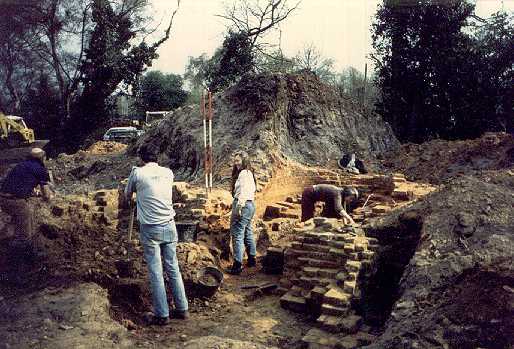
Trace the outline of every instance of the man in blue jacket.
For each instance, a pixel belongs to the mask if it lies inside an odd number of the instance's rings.
[[[28,159],[16,165],[6,176],[0,189],[0,206],[3,211],[10,215],[15,227],[15,233],[13,239],[10,243],[10,247],[11,257],[27,262],[33,262],[40,254],[34,244],[35,227],[34,226],[34,211],[31,199],[37,186],[40,186],[45,201],[50,201],[53,195],[50,186],[50,178],[49,173],[45,166],[46,153],[41,149],[37,148],[32,149]]]

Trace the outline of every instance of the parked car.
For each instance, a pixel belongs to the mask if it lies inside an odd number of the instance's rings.
[[[105,141],[114,141],[123,143],[127,143],[134,139],[139,137],[144,134],[144,130],[139,130],[134,127],[112,127],[104,134],[103,139]]]

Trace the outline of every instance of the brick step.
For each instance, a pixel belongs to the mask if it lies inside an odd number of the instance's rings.
[[[347,293],[341,288],[337,286],[333,287],[327,291],[324,295],[323,301],[324,303],[340,307],[345,307],[349,305],[352,297],[352,295]]]
[[[331,349],[336,348],[339,342],[339,338],[336,337],[327,332],[317,328],[311,328],[305,335],[301,340],[302,344],[302,348],[317,349]]]
[[[292,203],[283,201],[284,202],[277,202],[276,205],[283,206],[289,209],[298,209],[300,205]]]
[[[342,249],[343,249],[345,244],[348,244],[344,241],[340,240],[332,240],[326,243],[333,248]]]
[[[330,246],[319,244],[314,244],[297,242],[293,242],[292,245],[293,248],[306,251],[323,252],[328,252],[331,248]]]
[[[333,261],[322,260],[311,258],[303,257],[299,257],[298,260],[300,262],[307,266],[323,268],[340,268],[344,266],[345,264],[333,262]]]
[[[323,304],[321,307],[321,314],[328,315],[337,316],[342,317],[347,315],[349,311],[349,307],[341,307],[335,306],[328,304]]]
[[[306,313],[307,311],[307,306],[305,298],[292,295],[291,292],[287,292],[287,293],[283,295],[280,299],[280,304],[282,308],[290,310],[294,312],[302,313]]]
[[[360,316],[356,315],[350,315],[343,318],[342,319],[340,323],[341,327],[340,326],[341,331],[347,334],[354,334],[358,332],[362,324],[362,319]]]
[[[356,288],[357,287],[356,282],[357,281],[350,281],[348,280],[344,282],[343,287],[344,292],[349,294],[353,295]]]
[[[298,242],[305,244],[314,244],[326,246],[329,246],[332,240],[322,239],[321,239],[318,237],[298,236],[295,240]]]
[[[348,260],[345,266],[347,271],[350,272],[359,272],[361,268],[361,262],[358,261]]]
[[[335,239],[336,236],[342,236],[334,233],[326,232],[322,233],[310,231],[303,234],[304,237],[309,237],[322,239],[327,240],[331,240]]]
[[[317,286],[325,287],[333,283],[333,279],[312,277],[300,276],[299,280],[297,285],[305,289],[312,289]]]
[[[312,277],[317,277],[335,279],[335,277],[340,270],[340,269],[325,268],[305,267],[304,266],[303,271],[305,276]]]
[[[303,297],[302,293],[304,290],[304,289],[296,285],[294,285],[289,289],[290,294],[296,297]]]
[[[326,252],[321,252],[305,250],[296,250],[295,248],[295,252],[296,256],[300,257],[304,257],[314,259],[325,260],[330,261],[337,262],[337,260],[338,256],[334,254]]]
[[[325,331],[332,333],[340,333],[341,331],[341,317],[332,315],[322,314],[316,321],[317,325],[322,329]]]
[[[280,287],[276,288],[273,292],[274,295],[282,296],[288,292],[288,289],[283,287]]]

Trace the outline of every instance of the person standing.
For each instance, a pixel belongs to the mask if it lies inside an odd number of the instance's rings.
[[[356,224],[348,213],[346,208],[354,201],[358,199],[359,194],[356,188],[352,187],[345,187],[341,188],[333,185],[325,184],[320,184],[305,188],[302,194],[302,214],[301,221],[303,222],[314,217],[315,202],[323,201],[325,205],[321,216],[329,218],[343,218],[344,224]]]
[[[136,192],[137,216],[140,225],[140,238],[144,251],[144,256],[149,270],[154,312],[145,314],[145,321],[150,325],[167,325],[170,315],[163,275],[163,265],[169,277],[175,308],[171,313],[172,318],[186,319],[189,317],[188,308],[188,303],[176,253],[176,248],[178,237],[174,218],[175,214],[172,201],[172,188],[174,177],[173,172],[168,168],[159,166],[157,162],[158,156],[157,148],[150,144],[144,144],[139,150],[139,156],[145,165],[133,169],[129,177],[125,192],[126,202],[131,202],[133,193]]]
[[[10,253],[10,257],[16,261],[29,262],[33,262],[43,256],[42,251],[39,251],[35,244],[35,235],[34,210],[31,199],[37,186],[40,186],[44,201],[50,201],[54,195],[52,193],[49,173],[45,165],[46,155],[45,151],[40,148],[33,148],[27,160],[21,162],[11,169],[4,180],[0,190],[0,206],[2,210],[11,216],[15,227],[14,237],[9,246]]]
[[[256,181],[251,166],[248,154],[244,152],[235,153],[232,175],[232,190],[233,198],[230,231],[232,239],[234,259],[232,267],[228,272],[234,275],[240,275],[243,269],[242,263],[245,247],[248,256],[247,267],[254,267],[256,264],[256,247],[253,233],[252,220],[255,213],[255,201]]]

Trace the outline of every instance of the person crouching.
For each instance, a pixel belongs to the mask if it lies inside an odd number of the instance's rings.
[[[324,208],[321,214],[322,217],[333,218],[342,218],[345,224],[355,224],[355,223],[347,211],[347,207],[353,202],[358,199],[359,194],[356,188],[352,187],[345,187],[341,188],[333,185],[325,184],[320,184],[305,188],[302,194],[302,222],[314,217],[315,203],[320,201],[324,203]]]

